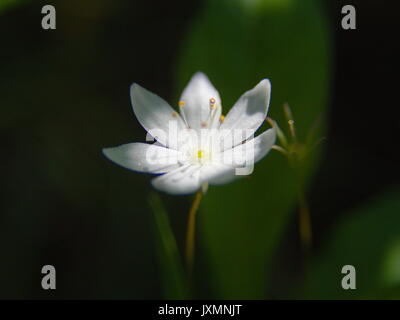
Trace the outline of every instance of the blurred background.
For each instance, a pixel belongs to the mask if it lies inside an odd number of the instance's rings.
[[[62,1],[0,0],[0,129],[2,142],[0,192],[0,299],[158,299],[162,298],[327,299],[400,298],[400,205],[397,103],[394,95],[397,89],[393,65],[399,54],[395,33],[399,26],[398,14],[390,1],[246,0],[147,1],[77,0]],[[272,97],[269,114],[287,132],[282,105],[287,102],[292,109],[300,142],[306,142],[312,127],[317,137],[325,137],[300,166],[302,186],[310,209],[313,233],[313,245],[310,259],[305,267],[298,231],[297,176],[285,157],[274,150],[256,166],[253,175],[225,186],[210,188],[202,203],[198,216],[195,291],[188,296],[179,255],[183,252],[187,218],[192,196],[174,197],[158,193],[150,185],[151,176],[122,169],[101,156],[102,148],[145,139],[145,132],[133,115],[128,88],[134,81],[176,106],[181,92],[193,73],[200,70],[206,73],[221,95],[225,114],[240,95],[266,77],[272,81]],[[57,273],[57,290],[41,289],[41,267],[47,264],[54,265]],[[341,9],[344,4],[354,4],[357,14],[357,30],[343,30]],[[357,272],[357,290],[342,290],[343,265],[354,265]],[[56,7],[56,30],[43,30],[41,9],[47,3]]]

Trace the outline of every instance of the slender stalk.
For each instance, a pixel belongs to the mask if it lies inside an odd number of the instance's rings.
[[[271,126],[271,127],[275,128],[278,139],[282,145],[284,149],[288,147],[288,142],[285,135],[280,128],[277,122],[275,121],[271,118],[267,117],[266,120]]]
[[[185,253],[186,259],[186,265],[188,273],[189,278],[193,277],[192,276],[194,262],[195,244],[195,230],[196,214],[201,202],[202,196],[202,192],[200,189],[196,194],[189,212],[187,228],[186,243],[186,249]]]
[[[299,230],[301,242],[305,260],[308,260],[310,254],[312,242],[312,232],[310,214],[309,209],[304,193],[300,190],[298,195],[299,215]]]
[[[282,148],[282,147],[277,145],[273,145],[271,148],[282,153],[282,154],[286,155],[289,153],[285,150],[287,149]]]

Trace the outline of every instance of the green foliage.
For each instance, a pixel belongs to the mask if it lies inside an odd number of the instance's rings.
[[[163,207],[160,198],[154,193],[152,193],[149,200],[152,209],[154,220],[156,242],[160,269],[162,277],[163,283],[164,297],[168,299],[186,299],[188,294],[185,282],[183,267],[173,232],[169,223],[168,216]]]
[[[0,13],[7,9],[24,2],[26,2],[26,0],[1,0],[0,3]]]
[[[326,106],[328,83],[330,73],[329,32],[318,1],[251,1],[239,0],[233,1],[213,0],[206,3],[204,11],[188,32],[178,67],[177,92],[181,90],[194,72],[200,70],[206,73],[221,94],[224,115],[241,94],[255,86],[262,78],[270,78],[272,85],[272,98],[269,115],[281,124],[283,117],[282,106],[285,101],[291,105],[300,137],[304,138],[307,130]],[[212,271],[207,277],[212,279],[216,298],[264,298],[267,290],[268,276],[274,251],[296,202],[296,180],[283,155],[272,152],[257,165],[252,175],[232,184],[221,187],[211,187],[203,201],[200,214],[201,226],[198,234]],[[314,157],[310,163],[311,170],[305,174],[308,178],[316,164]]]
[[[337,225],[327,244],[314,262],[314,266],[311,270],[305,293],[300,295],[303,297],[325,299],[371,299],[400,298],[400,214],[400,188],[374,198],[361,207],[343,215],[343,219]],[[353,265],[356,270],[356,290],[342,290],[341,283],[342,276],[341,271],[343,265]]]

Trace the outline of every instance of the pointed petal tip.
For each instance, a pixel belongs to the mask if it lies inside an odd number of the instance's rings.
[[[137,83],[132,83],[130,87],[130,97],[132,102],[134,96],[134,92],[135,92],[138,85]]]
[[[109,151],[111,148],[103,148],[102,147],[101,152],[104,156],[108,157]]]
[[[209,78],[208,77],[205,73],[201,71],[198,71],[194,73],[190,79],[190,81],[195,81],[210,82]]]
[[[118,164],[116,158],[116,153],[115,149],[119,147],[108,147],[106,148],[102,148],[101,152],[104,157],[113,162]]]
[[[199,70],[197,71],[193,74],[193,77],[198,76],[206,76],[207,78],[207,75],[202,71]]]
[[[130,89],[131,94],[136,90],[143,87],[140,86],[140,85],[134,82],[134,83],[131,84]]]
[[[268,78],[264,78],[263,81],[262,79],[258,85],[264,87],[267,91],[268,92],[272,91],[271,90],[271,82]]]
[[[267,84],[266,85],[270,86],[271,88],[271,82],[269,78],[265,78],[261,81]]]

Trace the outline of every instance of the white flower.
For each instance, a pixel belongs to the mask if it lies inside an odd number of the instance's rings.
[[[131,143],[112,148],[103,149],[104,154],[112,161],[128,169],[161,175],[153,179],[152,183],[155,188],[170,194],[191,194],[208,184],[215,185],[223,184],[232,181],[238,175],[248,174],[252,172],[252,165],[266,155],[275,142],[275,129],[269,129],[254,138],[254,134],[264,121],[266,117],[269,104],[271,87],[268,79],[264,79],[256,86],[242,95],[225,117],[221,115],[221,100],[218,92],[213,86],[205,74],[199,72],[194,75],[185,89],[179,102],[180,113],[175,112],[163,99],[136,84],[131,85],[131,97],[134,113],[141,124],[148,132],[147,141],[155,138],[156,142],[151,144],[143,143]]]

